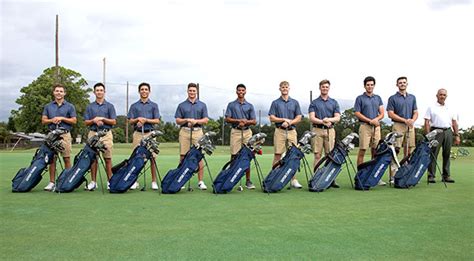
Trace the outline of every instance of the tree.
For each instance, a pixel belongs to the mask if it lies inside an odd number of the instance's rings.
[[[41,119],[44,106],[55,98],[52,94],[52,86],[57,82],[56,77],[56,67],[52,67],[44,70],[42,75],[27,86],[22,88],[20,91],[22,94],[15,102],[20,105],[19,110],[12,110],[12,116],[17,130],[25,132],[46,132],[48,127],[41,125]],[[66,90],[66,100],[75,106],[77,115],[77,123],[72,130],[72,135],[74,138],[78,134],[86,135],[86,128],[84,123],[83,116],[85,109],[89,102],[89,92],[93,89],[84,87],[88,86],[86,80],[82,78],[81,74],[72,70],[63,67],[59,67],[59,82],[65,86]]]

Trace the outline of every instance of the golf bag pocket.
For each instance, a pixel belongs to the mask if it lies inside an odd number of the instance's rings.
[[[321,159],[321,163],[317,168],[314,174],[309,182],[309,191],[314,192],[321,192],[328,188],[335,179],[342,169],[342,164],[344,164],[346,160],[347,155],[347,151],[340,147],[337,145],[325,158]],[[319,167],[322,163],[323,167]]]
[[[194,146],[193,146],[184,157],[176,169],[169,170],[161,182],[162,189],[162,193],[167,194],[173,194],[179,192],[180,190],[190,179],[199,169],[199,163],[203,158],[204,156],[202,152]]]
[[[354,179],[355,183],[355,190],[367,190],[377,185],[383,176],[386,170],[389,166],[393,158],[392,153],[389,147],[384,143],[380,143],[377,149],[377,152],[374,159],[364,163],[360,164],[357,168],[358,170]]]
[[[408,160],[399,168],[394,178],[394,186],[397,188],[407,188],[416,186],[426,171],[428,167],[431,162],[431,149],[428,144],[428,142],[421,142],[416,148],[414,152],[410,156]]]
[[[56,185],[55,191],[61,193],[74,191],[77,188],[85,181],[86,181],[85,176],[90,169],[93,162],[96,158],[97,153],[87,144],[76,156],[74,159],[74,163],[72,167],[68,169],[64,169],[60,175],[57,180]]]
[[[129,159],[123,161],[117,165],[112,168],[113,175],[109,181],[110,193],[123,193],[127,191],[137,180],[141,172],[145,166],[148,159],[152,158],[152,154],[143,146],[139,146],[134,149]]]
[[[245,175],[246,171],[250,169],[251,160],[255,157],[252,151],[246,146],[242,146],[242,147],[236,155],[231,161],[224,165],[221,171],[216,178],[213,183],[213,193],[220,194],[230,192],[241,179]]]
[[[29,167],[20,169],[12,180],[12,192],[27,192],[31,190],[40,182],[42,178],[42,174],[48,165],[52,163],[54,159],[54,151],[49,148],[43,144],[36,151],[31,162]]]
[[[304,153],[294,146],[291,146],[283,158],[276,167],[274,167],[266,177],[263,182],[263,191],[269,193],[274,193],[279,191],[283,189],[293,177],[299,169],[301,160],[304,156]]]

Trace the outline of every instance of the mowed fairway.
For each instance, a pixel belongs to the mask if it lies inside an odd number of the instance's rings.
[[[8,152],[0,151],[0,211],[1,225],[0,260],[37,259],[64,260],[75,259],[92,260],[159,259],[174,260],[197,259],[303,259],[310,260],[333,259],[379,260],[386,259],[409,260],[417,259],[436,260],[472,260],[474,253],[474,149],[469,156],[453,160],[451,167],[456,184],[448,184],[447,190],[441,182],[427,186],[425,176],[422,183],[410,190],[401,190],[388,187],[377,187],[370,191],[363,192],[352,190],[345,168],[337,179],[342,188],[319,193],[311,193],[306,190],[284,190],[279,193],[268,195],[261,192],[255,172],[252,178],[258,189],[216,196],[209,191],[196,190],[197,179],[192,178],[193,192],[181,192],[175,195],[160,195],[149,188],[144,192],[134,190],[124,194],[104,194],[100,191],[88,192],[81,188],[70,194],[58,194],[41,191],[48,181],[47,174],[33,192],[20,194],[11,192],[11,180],[18,169],[28,165],[35,150]],[[157,159],[162,178],[169,168],[177,166],[177,144],[161,144],[162,152]],[[214,155],[207,157],[214,178],[229,157],[227,147],[218,147]],[[258,159],[266,176],[270,168],[272,157],[272,148],[268,147]],[[131,151],[127,145],[119,144],[115,151],[114,164],[128,157]],[[302,171],[297,177],[306,186],[306,180]],[[206,171],[204,180],[210,189],[211,182]],[[312,164],[312,155],[308,155],[308,159]],[[355,152],[351,158],[355,163]],[[72,152],[77,153],[79,146]]]

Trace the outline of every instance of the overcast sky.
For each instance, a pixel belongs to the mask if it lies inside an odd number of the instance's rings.
[[[178,103],[186,98],[185,87],[188,82],[200,82],[202,101],[207,102],[212,117],[217,117],[231,100],[235,99],[235,86],[239,83],[247,84],[248,100],[266,113],[272,100],[278,97],[278,83],[284,79],[290,82],[290,95],[301,102],[303,113],[307,113],[310,89],[315,97],[318,93],[318,82],[327,77],[331,82],[330,96],[340,101],[345,108],[349,107],[357,95],[363,92],[363,77],[370,75],[377,79],[375,91],[387,103],[388,97],[396,92],[395,80],[399,76],[408,76],[408,91],[417,97],[421,125],[427,107],[434,102],[437,89],[445,87],[448,91],[447,103],[458,112],[460,125],[464,127],[474,126],[474,115],[468,105],[474,99],[474,62],[473,41],[474,8],[471,0],[329,1],[252,1],[248,0],[210,1],[1,1],[1,61],[0,90],[1,94],[0,120],[7,120],[11,110],[19,107],[14,101],[20,94],[19,89],[35,80],[44,69],[54,65],[54,45],[55,15],[60,14],[60,65],[80,72],[91,85],[102,80],[102,58],[107,58],[106,83],[108,87],[108,100],[115,104],[118,114],[125,114],[125,88],[127,80],[131,83],[130,101],[138,100],[136,85],[143,80],[152,84],[152,99],[158,102],[166,120],[172,118]]]

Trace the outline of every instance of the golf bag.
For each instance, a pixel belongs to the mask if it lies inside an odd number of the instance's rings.
[[[321,192],[328,188],[335,180],[342,168],[342,164],[346,163],[349,151],[354,148],[354,144],[352,144],[352,140],[359,137],[356,133],[352,133],[347,136],[340,142],[338,142],[330,153],[322,158],[315,167],[315,172],[311,178],[308,185],[309,191],[314,192]]]
[[[64,150],[61,140],[62,140],[61,134],[65,133],[65,129],[57,129],[52,131],[46,136],[45,141],[36,151],[31,162],[29,167],[20,169],[12,180],[12,192],[27,192],[31,190],[41,181],[43,172],[47,169],[45,168],[54,161],[54,156],[63,150]]]
[[[442,132],[439,130],[435,130],[425,135],[425,140],[419,143],[416,147],[412,154],[411,154],[406,158],[401,161],[401,166],[396,173],[394,177],[394,184],[395,188],[407,188],[416,186],[426,171],[432,159],[431,148],[438,146],[438,141],[434,139],[439,132]]]
[[[162,189],[162,193],[167,194],[173,194],[179,192],[181,189],[191,178],[199,169],[199,162],[204,159],[204,153],[211,155],[214,149],[215,149],[210,139],[210,136],[214,136],[216,134],[213,132],[207,132],[198,142],[198,144],[194,144],[191,148],[185,155],[182,161],[181,161],[176,169],[169,170],[161,182]]]
[[[124,193],[136,182],[145,166],[148,160],[153,160],[153,153],[158,154],[159,152],[158,146],[159,144],[154,138],[163,134],[159,131],[153,131],[150,135],[146,137],[141,140],[139,146],[136,147],[129,158],[114,166],[112,170],[113,175],[109,181],[109,193]]]
[[[65,193],[74,191],[77,188],[85,181],[87,182],[85,176],[90,169],[92,164],[97,158],[99,151],[105,151],[105,146],[100,140],[101,137],[105,136],[106,131],[99,131],[93,136],[89,139],[83,149],[75,156],[72,168],[64,169],[57,179],[56,184],[55,191],[59,193]]]
[[[252,136],[248,143],[242,146],[242,147],[232,160],[225,164],[220,172],[217,176],[213,183],[213,193],[217,194],[221,194],[230,192],[242,178],[245,175],[246,171],[250,169],[250,165],[252,160],[256,160],[255,153],[261,152],[261,144],[263,144],[265,140],[266,134],[262,133],[259,133]],[[260,171],[257,166],[257,172]]]
[[[375,155],[373,159],[367,162],[360,164],[357,168],[358,170],[355,177],[355,190],[368,190],[373,187],[377,185],[380,180],[391,163],[392,159],[399,165],[398,158],[397,160],[395,149],[393,145],[397,137],[398,139],[402,135],[396,132],[392,132],[386,135],[384,140],[380,141],[376,149]]]
[[[300,163],[302,159],[305,165],[304,170],[307,171],[306,167],[307,163],[304,154],[311,152],[311,147],[309,143],[311,138],[315,136],[314,132],[307,131],[300,140],[297,145],[292,144],[287,151],[284,157],[272,167],[272,169],[266,177],[263,182],[263,191],[269,193],[274,193],[279,191],[283,189],[290,181],[296,173],[296,172],[300,170]]]

